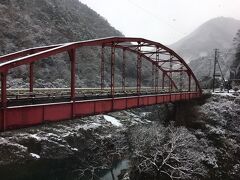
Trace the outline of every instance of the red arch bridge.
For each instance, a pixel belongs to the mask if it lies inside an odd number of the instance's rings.
[[[184,100],[184,101],[200,97],[202,95],[202,91],[196,78],[192,71],[181,57],[172,50],[160,43],[140,38],[118,37],[110,37],[108,38],[98,39],[33,48],[5,55],[0,57],[1,89],[1,104],[0,127],[1,131],[40,124],[46,122],[58,121],[91,115],[104,113],[138,107],[172,102]],[[34,88],[34,63],[41,60],[64,53],[68,55],[70,60],[71,80],[69,84],[69,88]],[[77,51],[82,48],[95,48],[96,53],[99,58],[99,87],[89,88],[82,88],[76,87]],[[7,88],[7,75],[17,67],[29,65],[29,88],[21,89],[15,89]],[[134,62],[135,70],[134,87],[127,86],[126,79],[127,81],[126,73],[128,66],[128,61]],[[148,72],[151,76],[147,86],[143,84],[143,63],[148,68]],[[120,83],[116,82],[116,64],[120,66],[118,74],[121,78]],[[108,76],[108,84],[106,87],[106,76]],[[109,70],[105,71],[108,64]]]

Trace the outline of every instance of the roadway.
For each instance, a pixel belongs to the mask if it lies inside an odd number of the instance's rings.
[[[8,89],[7,92],[7,105],[8,107],[13,106],[20,106],[38,104],[56,103],[65,102],[70,102],[71,100],[70,96],[71,92],[70,93],[71,88],[35,88],[34,87],[33,92],[29,92],[29,88],[19,88],[15,89]],[[76,96],[74,100],[77,101],[87,100],[98,99],[112,98],[112,95],[110,93],[110,88],[103,88],[105,89],[97,88],[76,88]],[[142,87],[140,93],[137,93],[137,88],[135,87],[126,87],[123,91],[122,87],[116,87],[114,97],[118,98],[119,97],[126,97],[144,95],[152,95],[169,93],[169,88],[162,89],[158,89],[157,93],[154,88],[150,87]],[[172,91],[172,93],[177,93],[173,91]]]

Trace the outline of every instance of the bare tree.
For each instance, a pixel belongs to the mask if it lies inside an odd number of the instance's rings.
[[[139,174],[147,174],[151,176],[158,177],[165,177],[168,179],[192,179],[196,177],[202,176],[205,172],[204,167],[201,162],[203,155],[197,148],[199,145],[195,136],[191,134],[188,130],[182,127],[178,128],[171,126],[166,128],[160,125],[155,125],[148,127],[142,127],[135,130],[132,134],[131,139],[133,146],[134,157],[133,164],[136,168]]]

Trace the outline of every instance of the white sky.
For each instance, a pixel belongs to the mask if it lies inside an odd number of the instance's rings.
[[[209,19],[221,16],[228,17],[232,17],[240,20],[240,0],[79,0],[83,3],[86,4],[102,16],[114,27],[122,32],[125,36],[140,37],[146,38],[166,44],[170,44],[175,42],[184,36],[190,33],[200,25]]]

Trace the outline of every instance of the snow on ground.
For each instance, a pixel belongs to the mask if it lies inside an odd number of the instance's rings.
[[[30,154],[33,158],[40,159],[40,156],[34,153],[30,153]]]
[[[97,123],[89,123],[91,124],[87,124],[79,126],[79,128],[81,128],[85,130],[91,129],[95,129],[101,126],[101,124]]]
[[[240,94],[240,90],[236,91],[235,91],[231,89],[227,92],[227,91],[214,90],[216,91],[211,93],[214,95],[227,96],[228,96],[235,97],[233,96],[238,96]]]
[[[226,96],[235,96],[231,93],[223,92],[214,92],[211,94],[215,95]]]
[[[152,113],[150,112],[143,112],[139,114],[141,115],[139,116],[144,117],[148,115]]]
[[[42,139],[38,136],[36,135],[38,134],[30,134],[30,138],[31,137],[37,140],[41,140]]]
[[[120,124],[120,121],[113,117],[107,115],[103,115],[104,119],[109,122],[113,124],[112,125],[119,127],[123,126],[121,122]]]
[[[71,148],[71,150],[76,151],[80,151],[76,148]]]

